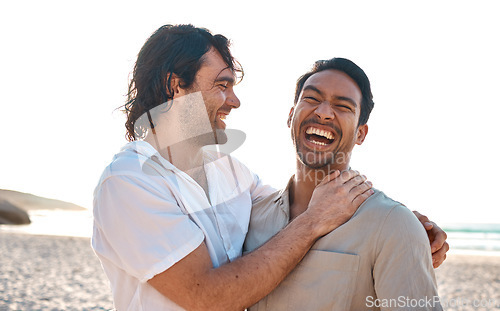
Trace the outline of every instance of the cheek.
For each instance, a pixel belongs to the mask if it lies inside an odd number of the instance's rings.
[[[293,135],[297,136],[299,132],[301,120],[299,115],[296,114],[295,113],[290,122],[290,127],[292,134]]]
[[[211,114],[213,114],[224,104],[225,98],[224,94],[220,92],[209,92],[211,93],[204,94],[203,98],[205,103],[205,105],[207,108],[207,112]]]
[[[297,109],[293,115],[290,122],[290,126],[292,135],[292,138],[294,135],[297,139],[299,137],[301,125],[310,115],[312,110],[298,109]]]
[[[296,109],[292,117],[292,126],[295,125],[295,127],[299,127],[302,122],[307,119],[307,117],[311,114],[313,110],[311,109],[304,109],[303,107],[299,107],[301,108]]]
[[[348,146],[354,145],[357,139],[357,133],[356,129],[351,129],[353,128],[345,129],[344,127],[344,130],[342,132],[343,137],[342,142],[343,140],[343,145]]]

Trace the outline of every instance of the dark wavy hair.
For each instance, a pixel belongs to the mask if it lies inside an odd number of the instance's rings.
[[[208,29],[200,28],[188,25],[165,25],[156,30],[147,40],[139,52],[128,88],[127,99],[124,109],[127,116],[126,126],[127,132],[126,136],[129,141],[133,141],[138,137],[142,137],[145,133],[143,128],[135,126],[136,121],[145,113],[157,106],[172,100],[173,94],[170,83],[173,73],[180,78],[180,86],[187,89],[191,87],[195,79],[196,74],[204,62],[204,56],[212,47],[218,51],[227,65],[234,73],[239,75],[240,81],[243,76],[243,70],[239,63],[234,59],[229,49],[230,41],[224,36],[219,34],[213,35]]]
[[[320,60],[316,61],[311,70],[300,77],[297,81],[295,93],[294,105],[298,104],[299,97],[306,80],[314,74],[326,70],[337,70],[343,72],[353,79],[361,90],[362,98],[360,116],[358,122],[358,126],[366,124],[374,106],[373,97],[371,90],[370,82],[367,76],[363,70],[353,62],[344,58],[334,58],[327,60]]]

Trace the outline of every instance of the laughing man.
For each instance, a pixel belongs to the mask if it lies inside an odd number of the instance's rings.
[[[375,190],[375,194],[366,200],[349,221],[317,241],[299,265],[273,292],[249,310],[381,310],[441,310],[428,239],[425,230],[413,213],[400,203],[393,200],[380,191]],[[288,122],[296,152],[296,172],[284,190],[276,192],[253,207],[245,248],[249,250],[255,249],[292,221],[305,212],[305,207],[319,198],[312,194],[315,188],[330,171],[350,171],[349,162],[354,145],[362,145],[368,132],[367,122],[373,105],[370,83],[363,70],[348,59],[334,58],[330,60],[316,62],[312,70],[301,77],[297,83],[294,105],[291,109]]]

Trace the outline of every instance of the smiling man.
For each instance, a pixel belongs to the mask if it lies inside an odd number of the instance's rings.
[[[126,105],[128,138],[132,141],[123,147],[104,171],[94,193],[94,227],[92,245],[111,283],[115,307],[119,310],[242,310],[263,298],[296,266],[316,240],[348,220],[363,201],[372,194],[371,185],[356,172],[331,173],[313,192],[320,199],[306,205],[307,211],[292,221],[278,234],[258,250],[242,257],[242,249],[249,222],[251,206],[273,193],[274,189],[262,184],[259,178],[238,161],[227,155],[206,151],[204,146],[226,143],[224,118],[241,105],[233,90],[240,69],[230,53],[228,40],[223,35],[213,35],[205,29],[186,25],[166,25],[157,30],[146,42],[139,53],[129,88],[129,97]]]
[[[349,221],[317,241],[296,269],[269,295],[254,306],[250,310],[405,310],[441,310],[427,235],[415,215],[400,203],[389,198],[382,192],[375,189],[375,194],[366,200]],[[312,192],[330,171],[350,171],[349,163],[354,146],[363,144],[368,132],[367,120],[374,105],[369,81],[363,70],[349,60],[341,58],[316,62],[312,70],[298,79],[296,91],[295,103],[290,112],[288,124],[296,151],[296,171],[285,189],[277,192],[254,205],[245,247],[248,251],[256,249],[292,220],[303,214],[306,206],[318,199]]]

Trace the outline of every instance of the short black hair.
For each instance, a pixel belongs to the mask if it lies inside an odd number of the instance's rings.
[[[228,67],[242,78],[243,70],[240,65],[233,57],[230,51],[230,41],[224,36],[219,34],[213,35],[208,29],[196,27],[190,24],[184,25],[165,25],[156,30],[147,40],[139,52],[128,89],[125,111],[127,115],[126,127],[127,131],[127,138],[130,142],[144,135],[143,128],[135,126],[135,122],[145,113],[157,106],[167,102],[173,98],[173,94],[170,83],[173,74],[179,77],[180,81],[179,85],[183,88],[190,88],[195,80],[195,76],[205,60],[204,55],[212,48],[217,50]]]
[[[334,58],[327,60],[320,60],[316,61],[311,70],[300,77],[297,81],[295,93],[294,105],[297,104],[302,90],[306,80],[314,74],[326,70],[338,70],[348,75],[352,79],[353,79],[360,89],[362,96],[360,116],[358,122],[358,126],[366,124],[369,118],[371,112],[374,106],[373,97],[371,90],[370,82],[364,71],[352,61],[344,58]]]

